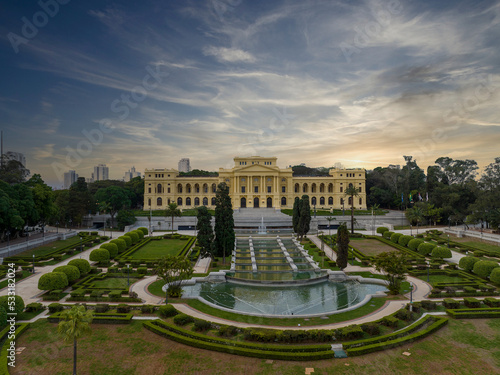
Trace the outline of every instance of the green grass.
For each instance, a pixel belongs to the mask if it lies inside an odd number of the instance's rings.
[[[460,277],[444,275],[440,275],[432,274],[432,272],[429,276],[429,282],[433,285],[436,283],[455,283],[459,282],[470,281],[468,280]],[[424,276],[418,276],[418,278],[424,281],[427,281],[427,275],[422,275]]]
[[[500,246],[497,246],[481,242],[471,241],[467,241],[469,242],[462,242],[463,244],[482,250],[491,251],[499,254],[500,256]]]
[[[16,279],[16,283],[29,276],[33,274],[29,271],[23,271],[22,276],[23,274],[22,278]],[[7,279],[0,282],[0,289],[6,288],[8,284],[8,280]]]
[[[269,318],[245,315],[223,311],[205,304],[197,300],[186,300],[189,306],[206,314],[233,321],[251,324],[270,325],[287,327],[300,325],[303,326],[310,326],[323,325],[347,321],[367,315],[377,310],[385,304],[386,298],[377,297],[371,299],[371,301],[357,309],[347,312],[330,315],[325,319],[318,317],[304,319],[306,318]]]
[[[93,286],[97,288],[114,289],[124,289],[128,288],[127,279],[128,281],[127,277],[122,277],[124,278],[106,278],[102,280],[96,280],[93,282]],[[138,278],[130,278],[130,285],[131,285],[139,280]]]
[[[42,311],[30,312],[23,312],[15,318],[19,321],[24,320],[29,320],[37,316],[46,310],[40,310]]]
[[[165,292],[163,292],[161,288],[162,288],[165,283],[165,281],[163,280],[157,280],[149,285],[148,287],[148,291],[152,294],[159,297],[165,297]]]
[[[163,239],[161,240],[154,240],[149,242],[138,250],[134,252],[130,255],[133,259],[157,259],[163,257],[167,255],[171,255],[175,256],[180,252],[188,240],[174,239]]]
[[[343,215],[343,210],[334,209],[332,212],[328,210],[317,210],[316,213],[317,216],[332,216],[337,219]],[[354,209],[354,215],[370,215],[372,214],[371,210],[358,210]],[[289,216],[293,216],[293,209],[282,209],[281,212]],[[386,210],[378,210],[373,213],[376,215],[383,216],[389,212]],[[346,208],[344,212],[344,215],[346,217],[350,216],[350,208]],[[314,214],[314,210],[311,210],[311,216],[315,215]]]
[[[54,251],[62,249],[68,246],[79,244],[80,240],[79,236],[75,236],[65,240],[60,240],[49,243],[26,251],[16,255],[17,256],[30,257],[34,254],[36,256],[43,256]]]

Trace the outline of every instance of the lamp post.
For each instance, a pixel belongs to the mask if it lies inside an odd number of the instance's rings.
[[[127,276],[127,284],[129,288],[130,285],[130,264],[127,264],[127,271],[128,269]]]
[[[430,279],[429,281],[429,275],[430,263],[427,259],[426,261],[427,267],[427,281],[429,284]]]
[[[165,303],[167,306],[168,302],[168,284],[165,284],[166,288],[165,293],[166,293],[165,298]]]
[[[343,211],[342,216],[345,216],[345,213],[344,202],[345,204],[344,199],[342,199],[342,213]]]
[[[35,271],[35,254],[33,254],[33,267],[32,272],[34,275]]]
[[[410,312],[412,312],[413,311],[412,302],[413,285],[413,284],[410,280]]]
[[[80,241],[81,241],[80,245],[81,253],[83,252],[83,238],[84,237],[80,236]]]
[[[313,205],[314,209],[314,218],[316,218],[316,204]]]
[[[449,238],[450,237],[448,233],[447,238],[448,244],[447,242],[448,248],[450,248],[449,239]]]
[[[410,235],[413,236],[412,233],[412,225],[410,222]]]

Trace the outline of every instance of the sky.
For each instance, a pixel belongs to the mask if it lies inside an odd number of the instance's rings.
[[[498,114],[500,99],[500,1],[430,1],[238,0],[179,1],[153,0],[131,1],[59,0],[23,1],[7,0],[0,3],[0,127],[4,136],[4,151],[24,152],[31,174],[39,173],[50,186],[61,187],[63,173],[71,169],[88,178],[97,164],[106,163],[112,179],[119,179],[133,166],[142,173],[145,168],[177,168],[178,159],[189,157],[193,168],[212,170],[233,167],[233,156],[277,156],[280,168],[302,163],[312,167],[331,166],[338,162],[347,167],[371,168],[404,163],[403,155],[412,155],[423,169],[441,156],[476,160],[482,168],[500,155],[500,124]]]

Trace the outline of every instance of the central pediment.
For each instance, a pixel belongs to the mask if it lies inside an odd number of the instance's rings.
[[[254,165],[241,166],[237,166],[233,168],[234,173],[241,174],[239,173],[257,172],[255,173],[262,172],[279,172],[280,168],[276,166],[271,166],[259,164],[252,164]]]

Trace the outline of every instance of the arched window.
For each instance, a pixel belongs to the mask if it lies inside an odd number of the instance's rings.
[[[319,190],[320,188],[320,193],[324,193],[325,187],[324,183],[321,183],[320,186]]]
[[[311,202],[312,205],[315,206],[317,202],[316,199],[316,197],[312,197]]]
[[[148,205],[151,206],[151,198],[149,198],[148,201]]]
[[[302,188],[303,193],[307,193],[308,191],[308,184],[306,183],[303,184],[303,190]]]
[[[208,206],[208,199],[209,198],[205,197],[203,199],[203,206]]]
[[[316,191],[316,185],[314,182],[311,186],[311,193],[315,193]]]
[[[208,184],[205,183],[203,186],[203,193],[208,193]]]
[[[321,206],[325,205],[325,198],[324,197],[320,197],[320,204]]]
[[[188,184],[186,186],[186,191],[187,193],[191,193],[191,186],[192,185]]]
[[[352,205],[352,196],[349,196],[348,201],[348,205]]]
[[[212,197],[211,201],[211,205],[214,206],[216,205],[216,198],[214,197]]]
[[[362,205],[362,198],[359,198],[359,205]]]
[[[190,206],[191,204],[191,199],[192,198],[188,197],[186,199],[186,206]]]
[[[179,183],[177,186],[177,191],[178,193],[182,193],[183,189],[181,184]]]
[[[343,205],[344,205],[344,198],[340,198],[340,204]]]
[[[157,193],[160,194],[162,193],[162,186],[161,184],[157,184]]]
[[[162,198],[158,197],[160,198],[157,198],[157,206],[162,206]]]
[[[286,204],[287,200],[286,202],[286,197],[282,197],[281,200],[281,204],[282,206],[286,206],[287,202]]]
[[[328,191],[329,193],[333,193],[333,185],[331,182],[328,186]]]
[[[200,201],[198,197],[195,197],[194,201],[194,205],[197,206],[201,205],[200,204]]]
[[[200,191],[200,187],[198,183],[196,183],[195,186],[195,193],[199,193]]]
[[[212,184],[212,193],[216,193],[216,184],[214,184],[216,183]]]
[[[183,203],[181,202],[183,202],[181,197],[180,196],[177,200],[177,204],[178,206],[182,206]]]
[[[300,192],[299,188],[299,184],[297,182],[295,185],[295,190],[294,188],[295,193],[299,193]]]
[[[244,197],[243,196],[240,200],[240,207],[242,208],[246,208],[246,198]]]
[[[333,197],[329,197],[328,200],[328,205],[333,205]]]

